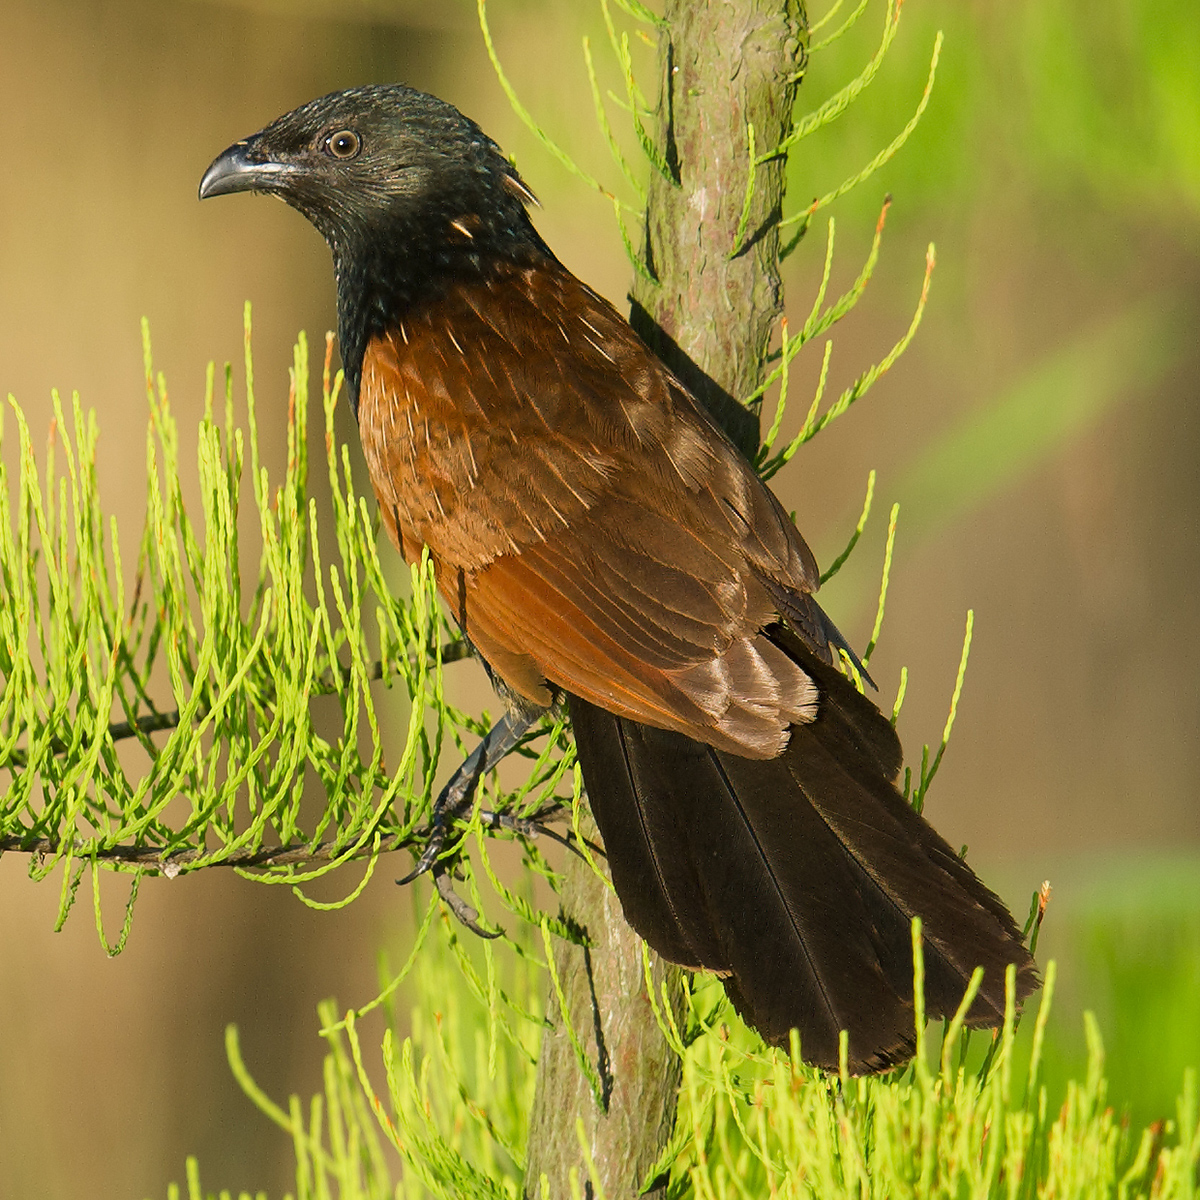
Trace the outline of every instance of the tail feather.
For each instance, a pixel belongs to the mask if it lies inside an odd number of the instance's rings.
[[[839,1031],[848,1030],[851,1070],[883,1070],[910,1057],[913,1045],[911,918],[920,915],[925,928],[926,1010],[933,1017],[956,1010],[975,965],[984,966],[984,983],[967,1019],[973,1024],[996,1024],[1003,1016],[1005,967],[1016,964],[1018,999],[1037,987],[1036,971],[1009,911],[894,788],[901,752],[891,724],[842,677],[781,632],[776,639],[816,680],[822,696],[816,721],[793,726],[788,746],[777,759],[746,759],[674,733],[636,724],[571,696],[570,711],[590,802],[604,840],[615,887],[630,923],[664,958],[719,973],[738,1010],[772,1043],[783,1044],[791,1028],[799,1028],[803,1057],[823,1067],[837,1067]]]
[[[678,848],[687,845],[687,813],[669,795],[665,804],[661,765],[642,743],[648,727],[616,717],[575,697],[569,699],[578,742],[582,728],[587,757],[601,766],[583,770],[597,780],[596,792],[603,796],[601,832],[612,864],[610,846],[619,848],[617,854],[619,881],[613,876],[627,918],[637,931],[654,930],[654,939],[647,937],[656,950],[670,961],[696,969],[718,969],[724,954],[708,920],[696,921],[695,914],[707,911],[707,900],[700,874],[702,864]],[[599,824],[601,820],[588,783],[589,799]]]

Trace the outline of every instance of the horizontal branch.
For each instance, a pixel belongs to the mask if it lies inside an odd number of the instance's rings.
[[[323,841],[314,846],[310,844],[279,845],[234,851],[222,858],[213,858],[215,851],[196,848],[164,854],[163,847],[118,845],[104,848],[91,848],[75,843],[76,854],[101,861],[142,867],[172,879],[194,863],[209,867],[221,866],[248,869],[317,864],[345,856],[347,861],[424,845],[427,840],[421,833],[384,837],[377,846],[370,844],[348,854],[346,844],[333,840]],[[551,805],[530,817],[522,818],[508,813],[483,810],[477,815],[485,828],[510,832],[532,838],[546,836],[578,854],[579,838],[572,830],[562,834],[545,823],[566,815],[565,805]],[[58,854],[64,848],[55,839],[0,835],[0,853],[14,852],[45,856]],[[604,849],[587,838],[582,841],[592,853],[604,854]]]

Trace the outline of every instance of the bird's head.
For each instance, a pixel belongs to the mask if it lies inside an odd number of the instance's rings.
[[[245,190],[275,194],[306,216],[328,240],[336,253],[355,253],[361,244],[397,237],[434,247],[444,238],[453,246],[510,234],[526,235],[529,227],[523,207],[534,199],[497,145],[449,103],[401,84],[351,88],[316,99],[282,116],[257,133],[232,145],[211,164],[199,185],[201,199]]]
[[[355,407],[364,350],[371,338],[388,330],[411,309],[467,279],[485,276],[499,260],[529,261],[551,256],[525,212],[534,198],[496,144],[450,104],[404,85],[363,86],[326,95],[276,119],[261,131],[232,145],[212,162],[200,183],[200,199],[241,191],[275,194],[308,218],[324,236],[333,251],[338,294],[338,331],[351,401]]]

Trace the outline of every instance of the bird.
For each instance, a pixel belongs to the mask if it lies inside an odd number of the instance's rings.
[[[736,1010],[769,1044],[786,1046],[794,1028],[805,1061],[836,1071],[843,1030],[849,1071],[872,1074],[903,1064],[914,1052],[912,919],[922,919],[926,1014],[949,1017],[959,1008],[975,967],[984,973],[965,1023],[993,1027],[1004,1021],[1006,969],[1014,968],[1018,1004],[1039,985],[1035,963],[1009,910],[896,787],[903,754],[894,726],[840,669],[841,656],[859,660],[816,600],[819,566],[788,513],[702,406],[609,303],[564,267],[538,233],[529,214],[535,197],[496,143],[450,103],[402,84],[351,87],[308,102],[225,149],[202,176],[200,199],[244,191],[276,195],[311,221],[332,250],[343,374],[384,530],[409,563],[428,553],[441,597],[506,703],[501,716],[440,796],[434,823],[441,828],[474,787],[548,710],[565,708],[612,881],[628,923],[665,960],[719,976]]]

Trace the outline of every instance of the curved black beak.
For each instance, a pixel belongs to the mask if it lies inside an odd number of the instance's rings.
[[[255,148],[252,140],[245,140],[234,144],[215,159],[204,174],[199,187],[199,198],[203,200],[215,196],[245,191],[270,191],[278,189],[282,180],[296,170],[291,165],[274,161],[263,156]]]

